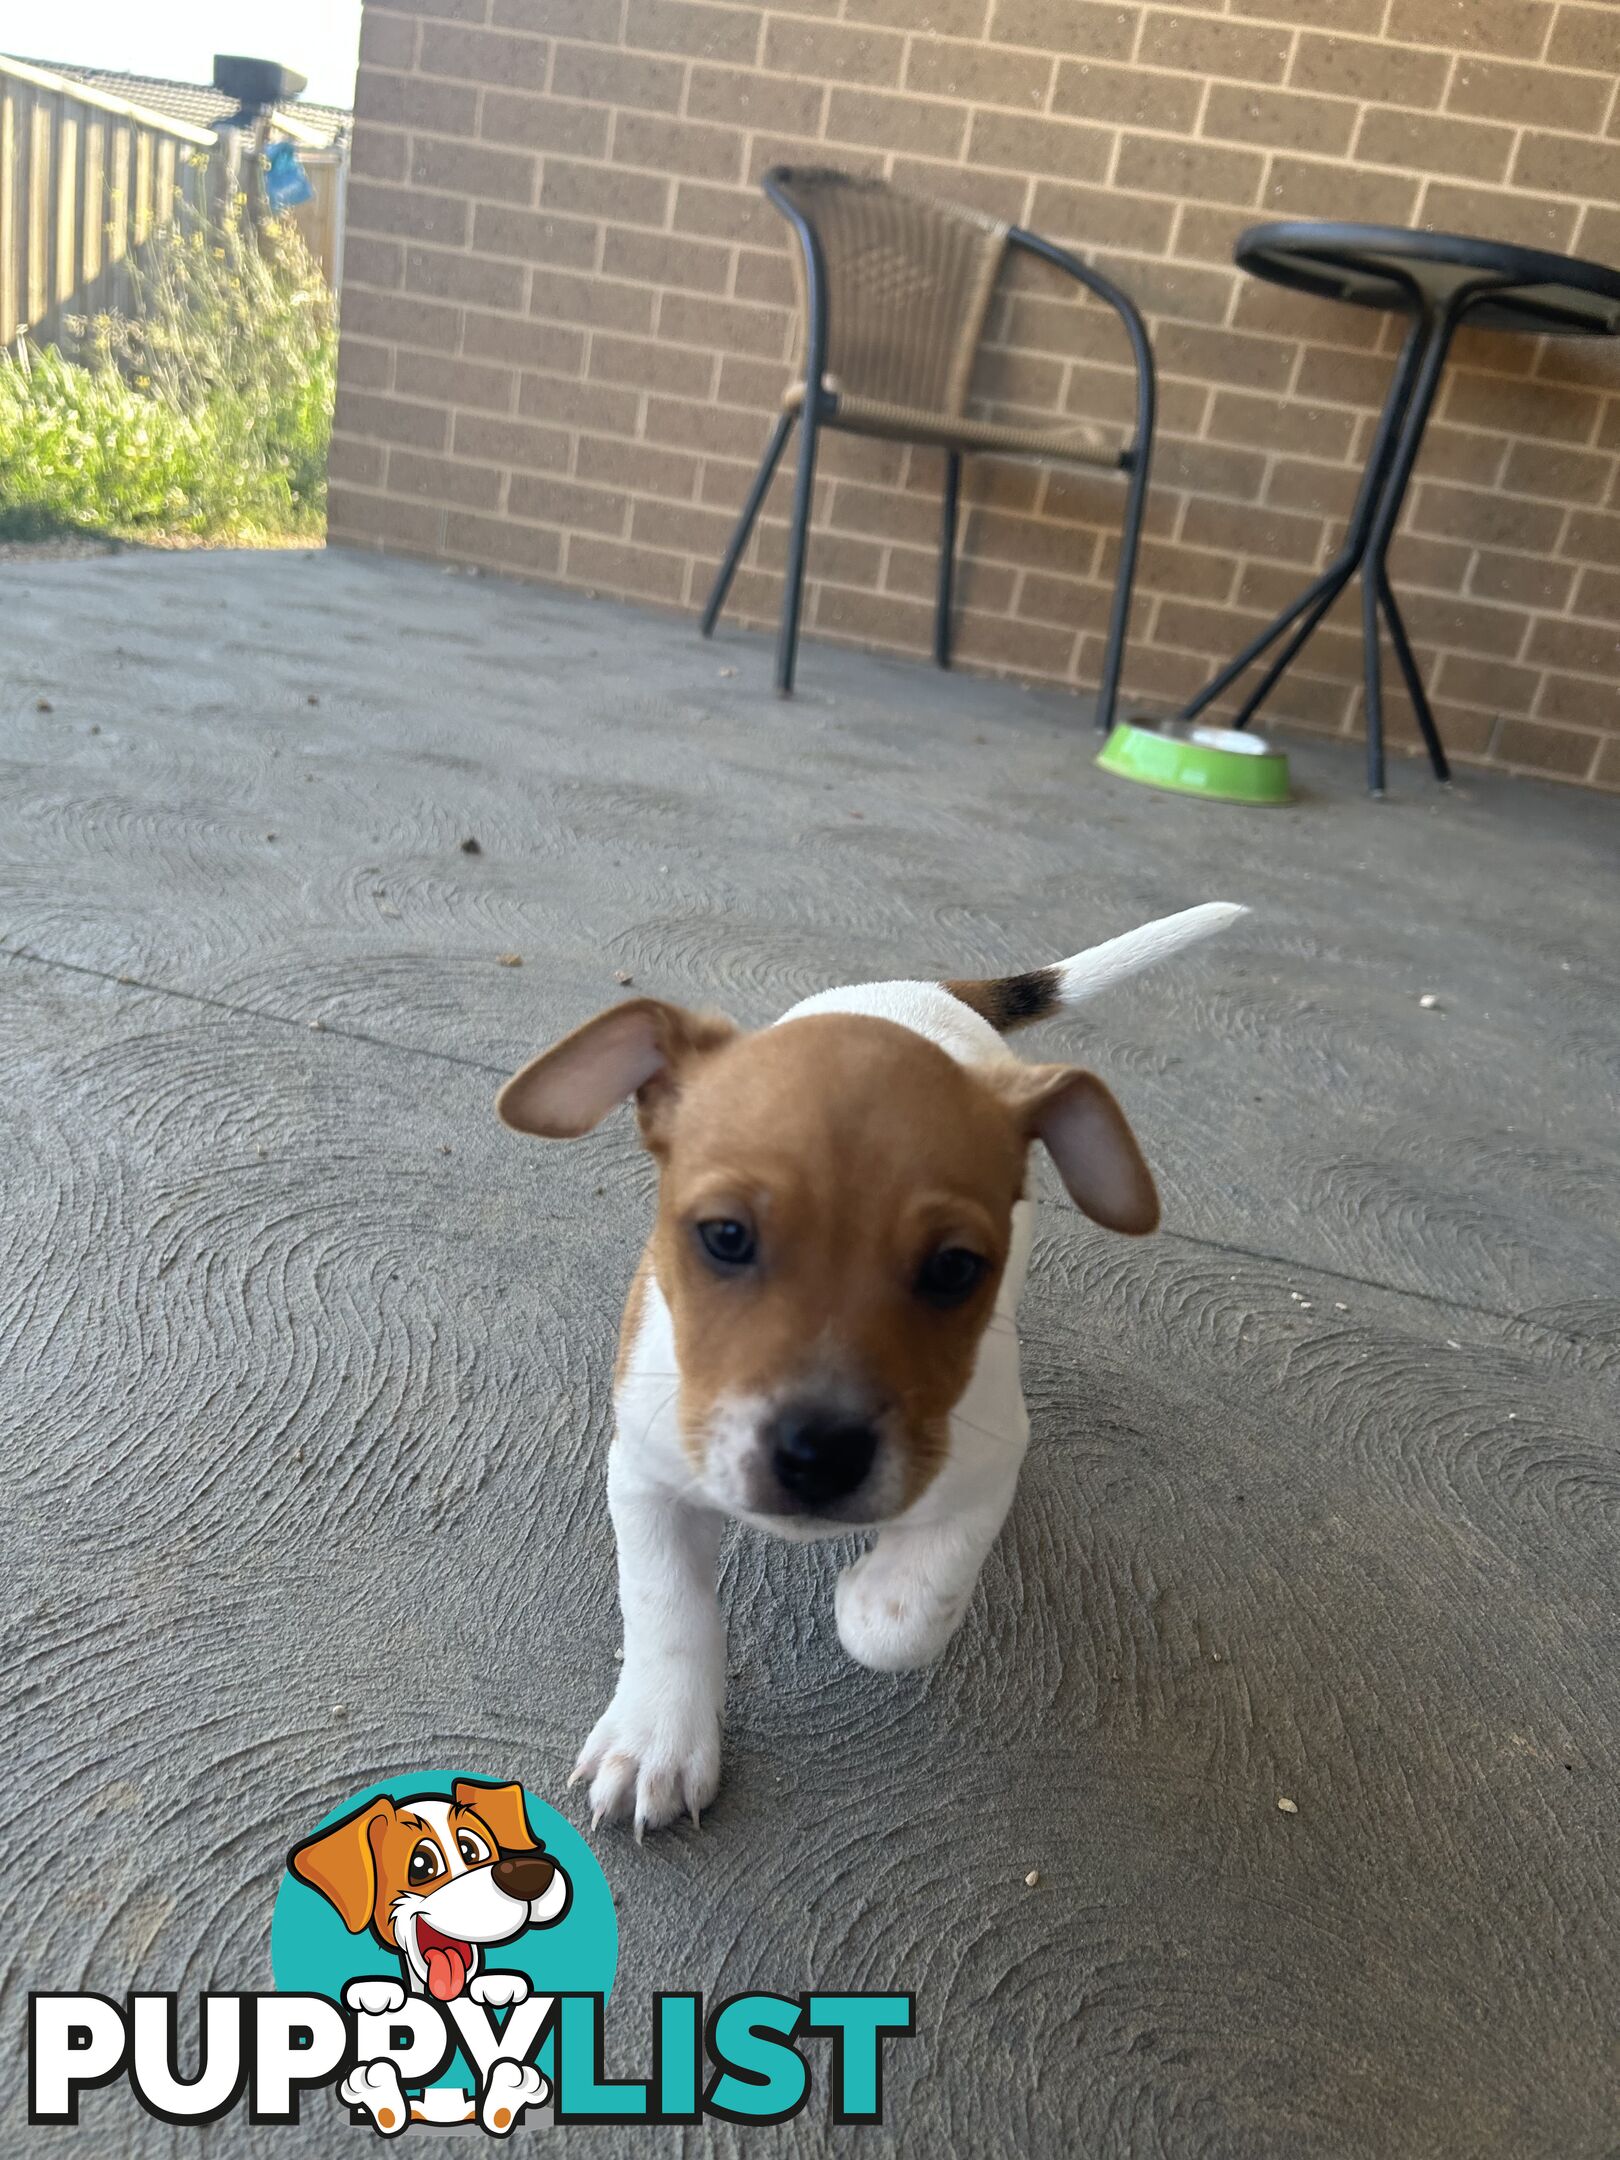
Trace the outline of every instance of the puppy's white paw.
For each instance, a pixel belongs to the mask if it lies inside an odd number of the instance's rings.
[[[924,1576],[884,1564],[875,1550],[842,1572],[835,1590],[835,1610],[840,1641],[851,1658],[871,1669],[890,1673],[908,1670],[933,1663],[943,1653],[968,1608],[972,1586],[953,1596],[942,1595]]]
[[[485,2130],[496,2135],[506,2136],[515,2128],[524,2108],[543,2103],[549,2095],[549,2083],[536,2066],[499,2058],[491,2066],[480,2103],[479,2118]]]
[[[695,1823],[718,1789],[720,1772],[720,1694],[689,1668],[667,1667],[645,1677],[626,1671],[612,1701],[582,1748],[569,1783],[589,1779],[593,1829],[600,1821],[632,1817],[638,1838],[687,1812]]]
[[[357,1978],[347,1983],[343,1991],[344,2001],[351,2009],[373,2016],[390,2015],[402,2009],[406,2002],[406,1992],[400,1981],[384,1978]]]
[[[488,2007],[509,2007],[526,2001],[530,1993],[529,1981],[525,1975],[514,1971],[488,1971],[473,1977],[466,1990],[475,2003]]]
[[[369,2115],[376,2129],[386,2136],[399,2135],[409,2122],[409,2110],[397,2068],[391,2060],[379,2059],[372,2062],[358,2064],[340,2084],[339,2093],[342,2100]]]

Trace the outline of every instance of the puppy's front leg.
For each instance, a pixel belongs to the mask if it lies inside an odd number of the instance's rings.
[[[616,1441],[609,1460],[608,1492],[618,1547],[619,1595],[624,1624],[624,1666],[613,1700],[584,1744],[570,1782],[589,1778],[593,1823],[633,1813],[637,1837],[688,1812],[695,1823],[718,1789],[725,1672],[725,1640],[714,1589],[721,1518],[683,1499],[654,1473],[633,1465],[622,1443]]]
[[[946,1521],[919,1525],[894,1524],[882,1531],[870,1551],[840,1576],[835,1596],[838,1633],[851,1658],[877,1671],[903,1671],[934,1662],[943,1652],[966,1612],[979,1572],[1010,1507],[1016,1481],[1015,1475],[979,1504]]]

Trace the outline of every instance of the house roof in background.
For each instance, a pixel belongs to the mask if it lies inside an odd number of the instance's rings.
[[[28,64],[192,126],[212,129],[237,109],[237,101],[210,86],[43,59],[29,59]],[[352,113],[343,107],[301,101],[276,109],[274,126],[310,147],[328,145],[346,137],[352,124]]]

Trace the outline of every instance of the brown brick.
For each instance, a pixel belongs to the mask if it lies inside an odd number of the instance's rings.
[[[1241,501],[1258,500],[1266,472],[1266,459],[1256,451],[1168,435],[1161,438],[1154,456],[1153,477],[1156,486]]]
[[[965,609],[956,623],[952,652],[961,664],[1006,669],[1019,678],[1038,677],[1064,679],[1072,675],[1077,638],[1073,629],[1061,626],[1044,627]]]
[[[666,233],[610,227],[605,234],[602,267],[604,276],[718,295],[730,285],[733,251],[720,245],[673,237]]]
[[[1599,563],[1611,567],[1620,566],[1620,517],[1592,510],[1579,509],[1571,513],[1561,552],[1574,560]]]
[[[1369,163],[1391,165],[1422,173],[1447,173],[1470,179],[1498,181],[1505,176],[1514,140],[1514,130],[1481,121],[1456,119],[1388,107],[1367,110],[1355,142],[1355,157]]]
[[[743,139],[737,130],[634,112],[620,112],[615,119],[611,153],[617,163],[646,168],[661,175],[672,174],[719,182],[733,181],[741,176]]]
[[[524,416],[561,427],[598,429],[629,435],[636,428],[640,399],[635,390],[607,384],[577,381],[536,372],[523,375],[519,389],[519,410]]]
[[[1240,381],[1253,388],[1281,391],[1286,387],[1294,365],[1291,349],[1235,332],[1181,323],[1163,323],[1158,340],[1159,365],[1166,375],[1184,374],[1207,382]]]
[[[418,15],[461,24],[479,24],[487,18],[488,0],[386,0],[387,5],[401,13]]]
[[[1593,567],[1582,571],[1574,600],[1574,613],[1620,624],[1620,571],[1606,570]]]
[[[390,491],[443,503],[492,510],[498,504],[503,482],[501,473],[493,468],[470,464],[465,461],[394,448],[388,456],[388,484]]]
[[[1012,615],[1019,582],[1015,569],[971,559],[959,563],[957,590],[960,606],[980,610],[998,610]],[[916,549],[893,546],[887,552],[887,570],[882,579],[884,589],[910,598],[927,599],[935,593],[938,570],[937,551]],[[873,583],[883,562],[883,550],[874,549]],[[838,582],[850,583],[858,581],[844,573]],[[840,536],[841,546],[859,546]],[[1026,606],[1023,612],[1034,614],[1036,610]]]
[[[468,357],[505,363],[510,366],[536,368],[561,374],[578,373],[586,352],[583,332],[538,320],[532,316],[468,309],[464,317],[461,352]]]
[[[653,548],[693,554],[711,563],[724,552],[736,520],[729,511],[706,509],[690,502],[673,503],[643,495],[633,502],[629,534],[631,542]],[[818,574],[828,574],[824,556],[817,564]]]
[[[392,387],[395,347],[390,343],[374,343],[358,338],[351,331],[345,334],[343,345],[343,382],[347,388],[365,391],[386,391]]]
[[[490,90],[483,92],[481,132],[486,140],[520,146],[529,150],[590,159],[606,156],[610,127],[610,114],[605,110],[552,97],[520,92],[507,93]]]
[[[1207,137],[1336,156],[1348,150],[1358,111],[1353,102],[1272,89],[1250,88],[1216,82],[1210,86],[1201,131]]]
[[[471,219],[470,204],[463,198],[434,195],[417,188],[385,186],[353,179],[347,191],[347,220],[350,231],[436,242],[449,247],[466,245]]]
[[[1104,179],[1113,153],[1113,137],[1108,131],[1084,124],[982,110],[974,115],[966,154],[971,162],[1014,170],[1022,174],[1034,170],[1083,181]]]
[[[1620,788],[1620,735],[1611,735],[1602,742],[1597,763],[1587,781],[1588,785],[1611,790]]]
[[[1455,486],[1426,479],[1418,488],[1410,517],[1418,530],[1483,546],[1530,551],[1549,550],[1555,546],[1565,518],[1561,507],[1519,499],[1511,493]]]
[[[1456,652],[1443,654],[1437,679],[1438,687],[1447,695],[1494,712],[1529,713],[1543,678],[1537,670]]]
[[[1419,222],[1433,229],[1466,233],[1486,233],[1492,237],[1562,252],[1568,250],[1578,213],[1573,203],[1511,191],[1492,192],[1433,179],[1424,189]]]
[[[1309,0],[1309,21],[1315,30],[1377,33],[1382,26],[1387,0]],[[1299,22],[1302,12],[1299,0],[1242,0],[1240,12],[1246,16],[1275,21],[1292,28]]]
[[[377,490],[383,486],[388,452],[381,445],[339,436],[331,446],[328,469],[330,482]]]
[[[588,328],[642,334],[651,332],[655,306],[655,294],[569,270],[541,267],[532,273],[529,305],[531,314],[556,322],[576,323]]]
[[[687,54],[704,60],[750,65],[756,60],[761,32],[761,13],[752,9],[698,5],[695,0],[628,0],[623,41],[627,47]]]
[[[652,494],[680,502],[694,498],[701,460],[688,453],[656,448],[644,442],[585,436],[579,442],[576,476],[584,483],[619,488],[633,494]]]
[[[1268,504],[1313,514],[1341,524],[1348,515],[1355,497],[1358,476],[1350,469],[1306,459],[1282,458],[1274,461],[1266,483],[1265,498]]]
[[[591,372],[600,381],[663,391],[673,395],[707,396],[716,365],[712,354],[702,351],[677,350],[665,344],[597,334],[591,341]]]
[[[351,171],[356,177],[399,183],[406,180],[409,160],[409,137],[403,132],[362,122],[356,125],[351,156]]]
[[[480,203],[474,220],[473,244],[479,251],[534,263],[553,264],[571,268],[593,267],[597,251],[596,228],[590,223],[565,217]]]
[[[1584,141],[1575,136],[1527,131],[1522,139],[1512,173],[1513,185],[1620,203],[1620,142],[1608,143]],[[1620,34],[1617,34],[1617,59],[1620,59]]]
[[[1547,66],[1464,56],[1457,63],[1447,95],[1448,108],[1516,126],[1535,125],[1577,132],[1594,132],[1600,128],[1611,94],[1611,78],[1556,70]],[[1620,48],[1613,20],[1609,24],[1611,71]]]
[[[412,246],[404,253],[404,284],[407,292],[446,301],[467,302],[493,308],[515,310],[523,306],[529,275],[522,265],[491,260],[469,252]]]
[[[1028,186],[1024,175],[991,170],[979,170],[914,157],[896,156],[890,161],[893,184],[912,192],[945,199],[1012,223],[1019,222]],[[839,159],[840,167],[853,170],[880,162],[876,151],[843,151]]]
[[[1552,672],[1542,676],[1537,712],[1546,718],[1609,729],[1615,726],[1616,708],[1613,665],[1603,678]]]
[[[1455,597],[1445,597],[1423,593],[1410,593],[1403,598],[1403,613],[1414,642],[1420,649],[1426,645],[1455,647],[1469,653],[1493,653],[1509,659],[1519,656],[1528,616],[1523,612]]]
[[[1464,590],[1471,565],[1476,559],[1472,550],[1462,544],[1429,538],[1406,531],[1398,534],[1391,544],[1388,559],[1393,581],[1399,591],[1411,586],[1434,591],[1460,593]]]
[[[573,532],[568,538],[567,571],[571,579],[595,588],[673,603],[684,598],[687,565],[683,558],[649,551]]]
[[[912,40],[905,72],[905,87],[911,92],[954,99],[963,105],[1000,105],[1040,112],[1045,106],[1056,63],[1048,56],[1006,51],[947,39],[918,36]],[[1070,114],[1071,107],[1059,100],[1053,110]]]
[[[540,193],[541,207],[574,216],[660,226],[666,222],[671,186],[670,180],[658,174],[627,171],[619,167],[580,163],[549,157],[544,162]]]
[[[792,17],[769,16],[766,25],[763,61],[765,68],[828,81],[891,87],[899,83],[904,46],[903,38],[888,32]]]
[[[791,265],[786,257],[752,249],[742,249],[737,252],[734,291],[736,299],[770,305],[783,310],[797,309],[797,297]]]
[[[335,426],[339,432],[372,440],[437,451],[444,449],[448,435],[448,416],[442,407],[404,402],[393,397],[355,393],[340,383]]]
[[[345,290],[351,290],[363,286],[379,290],[393,290],[403,282],[405,250],[400,242],[351,233],[346,240],[344,263]]]
[[[927,0],[923,12],[928,29],[943,36],[978,39],[985,33],[991,0]],[[917,0],[847,0],[842,12],[851,21],[869,22],[908,31],[918,27],[919,10]]]
[[[1304,351],[1294,389],[1296,394],[1305,400],[1380,408],[1388,391],[1392,363],[1382,356],[1349,353],[1312,346]]]
[[[373,6],[362,10],[359,56],[361,71],[382,70],[410,71],[416,64],[418,25],[416,21]]]
[[[685,70],[679,61],[614,50],[605,46],[561,43],[556,47],[549,89],[554,97],[577,99],[590,104],[637,108],[674,113],[680,106]]]
[[[1579,443],[1591,440],[1599,407],[1597,396],[1548,385],[1538,385],[1459,370],[1451,377],[1449,389],[1443,393],[1443,414],[1449,421],[1511,435],[1535,435]]]
[[[485,84],[495,88],[540,90],[545,87],[551,54],[550,40],[454,25],[425,24],[422,31],[418,68],[422,74]]]
[[[356,91],[357,121],[457,136],[472,136],[476,127],[478,94],[473,87],[433,80],[412,74],[392,73],[369,67],[358,76]]]
[[[1196,498],[1188,502],[1180,536],[1189,545],[1269,558],[1290,563],[1307,572],[1316,564],[1323,533],[1322,520],[1301,514],[1234,505]]]
[[[1422,185],[1417,178],[1280,154],[1271,160],[1261,200],[1267,217],[1325,217],[1398,224],[1411,222]]]
[[[745,69],[693,66],[687,91],[686,108],[688,118],[741,125],[766,124],[812,135],[819,129],[826,95],[821,83],[797,83],[781,77]]]
[[[1348,457],[1353,421],[1342,409],[1223,389],[1216,394],[1207,429],[1214,440],[1253,444],[1263,448],[1290,451],[1322,460],[1343,460]]]
[[[1448,53],[1415,51],[1392,44],[1317,33],[1302,31],[1289,75],[1290,86],[1369,102],[1435,108],[1440,102],[1452,64]]]
[[[1126,133],[1122,138],[1113,177],[1115,187],[1197,200],[1248,205],[1256,202],[1265,165],[1259,153],[1210,145],[1180,143],[1171,139]]]
[[[1109,189],[1072,186],[1059,181],[1038,181],[1030,214],[1034,230],[1061,243],[1068,240],[1083,246],[1108,245],[1149,253],[1161,252],[1168,243],[1175,212],[1173,203]],[[1044,273],[1046,283],[1056,285],[1056,274]]]
[[[834,89],[829,97],[825,132],[829,143],[850,142],[928,156],[954,158],[961,153],[969,118],[964,107],[937,101],[864,90]]]
[[[1391,40],[1423,44],[1443,44],[1464,50],[1534,59],[1541,53],[1552,15],[1550,0],[1467,0],[1467,5],[1449,8],[1437,18],[1436,0],[1393,0],[1384,35]]]
[[[1292,39],[1286,30],[1236,23],[1199,14],[1153,11],[1147,15],[1136,56],[1141,62],[1191,76],[1225,76],[1253,82],[1280,82],[1287,67]]]
[[[395,390],[401,395],[488,411],[509,412],[515,397],[516,379],[514,372],[481,362],[402,350],[396,355]]]
[[[344,305],[344,327],[349,333],[384,341],[444,352],[453,352],[459,338],[459,317],[455,308],[398,295],[385,295],[363,290],[347,295]]]
[[[491,415],[460,412],[455,417],[451,444],[455,455],[512,470],[559,472],[567,469],[573,437],[565,430]]]
[[[1605,0],[1599,5],[1578,5],[1566,0],[1559,8],[1544,58],[1548,63],[1598,71],[1608,79],[1614,75],[1616,54],[1616,28],[1612,6]]]
[[[437,554],[440,549],[446,514],[442,507],[388,496],[368,494],[345,485],[334,485],[329,492],[328,519],[329,537],[340,540],[351,534],[358,539],[408,552]]]
[[[1537,610],[1560,611],[1567,605],[1575,584],[1575,567],[1545,558],[1482,550],[1475,556],[1468,589],[1472,597],[1500,601]]]
[[[623,532],[630,499],[621,491],[586,487],[549,476],[513,475],[509,489],[509,504],[514,515],[534,522],[558,525],[572,531],[582,530],[618,536]]]
[[[1036,47],[1046,52],[1073,53],[1101,59],[1130,59],[1142,14],[1138,7],[1113,4],[1113,0],[994,0],[989,35],[997,43]]]
[[[1601,739],[1594,733],[1555,726],[1538,719],[1530,720],[1511,719],[1503,721],[1495,742],[1495,756],[1501,762],[1572,779],[1583,779],[1594,763]]]
[[[444,551],[455,559],[474,562],[507,571],[550,577],[558,570],[561,558],[561,540],[559,534],[518,523],[509,518],[495,518],[464,511],[451,511],[445,516],[443,541]]]

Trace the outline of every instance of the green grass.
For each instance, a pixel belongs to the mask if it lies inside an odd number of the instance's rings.
[[[54,349],[0,357],[0,537],[32,537],[86,530],[145,539],[186,536],[245,540],[319,535],[324,526],[336,345],[335,309],[319,273],[291,224],[276,220],[255,236],[235,214],[210,219],[183,207],[144,249],[133,314],[75,323],[70,353]]]

